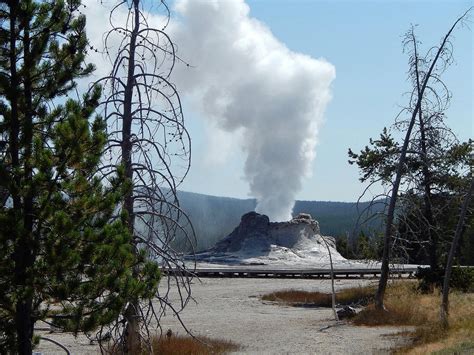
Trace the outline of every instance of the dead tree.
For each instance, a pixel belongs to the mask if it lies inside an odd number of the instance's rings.
[[[469,9],[452,26],[442,40],[439,46],[432,47],[425,55],[421,54],[419,48],[420,43],[415,35],[414,26],[405,34],[404,47],[409,53],[409,77],[413,88],[409,95],[409,104],[400,112],[392,128],[403,134],[404,138],[400,145],[386,128],[377,140],[370,140],[371,148],[367,147],[360,154],[356,154],[349,150],[350,164],[357,163],[363,174],[360,180],[371,182],[364,193],[374,184],[380,183],[387,188],[387,192],[374,198],[368,209],[372,207],[375,202],[385,204],[385,226],[382,262],[382,273],[375,300],[377,309],[384,309],[383,301],[388,277],[392,249],[403,242],[397,235],[396,225],[410,229],[411,224],[404,212],[410,209],[415,212],[417,219],[417,232],[421,231],[429,246],[430,263],[433,269],[437,268],[438,237],[439,231],[435,226],[436,213],[442,213],[442,207],[437,212],[433,207],[433,189],[438,189],[440,185],[439,181],[435,183],[433,165],[438,164],[444,165],[443,156],[456,139],[443,122],[444,112],[450,100],[450,93],[440,77],[452,61],[452,46],[450,39],[453,31],[468,15]],[[443,142],[442,149],[436,146]],[[419,199],[423,202],[417,208]],[[408,119],[402,118],[408,115]]]
[[[442,302],[440,308],[440,320],[443,326],[446,328],[448,327],[449,303],[449,284],[451,277],[452,268],[454,260],[455,253],[460,241],[462,233],[464,229],[465,224],[465,220],[468,208],[472,195],[474,191],[474,178],[471,178],[471,181],[469,189],[464,198],[459,217],[453,240],[451,246],[446,266],[443,284],[442,295]]]
[[[384,297],[389,274],[390,250],[391,241],[393,234],[395,211],[401,181],[405,171],[407,153],[413,128],[417,119],[422,119],[422,106],[429,93],[433,91],[432,83],[440,82],[437,71],[451,61],[450,38],[457,25],[461,23],[468,15],[470,9],[456,20],[444,37],[439,46],[433,48],[429,51],[435,55],[424,58],[430,60],[424,64],[428,70],[424,71],[420,70],[419,66],[421,59],[418,53],[417,41],[413,29],[408,34],[405,45],[411,45],[413,49],[410,58],[410,74],[415,77],[416,84],[412,96],[411,103],[408,109],[411,116],[406,129],[404,141],[400,151],[388,208],[384,237],[384,243],[381,272],[381,276],[375,298],[375,305],[377,309],[384,310]]]
[[[330,267],[331,273],[330,271],[331,285],[332,305],[333,314],[336,321],[340,320],[339,319],[336,308],[336,295],[334,283],[334,270],[332,258],[332,255],[329,244],[325,236],[322,236],[322,239],[325,245],[329,255]]]
[[[177,193],[177,188],[186,175],[190,167],[190,138],[185,126],[180,98],[169,77],[178,59],[173,42],[166,32],[170,14],[165,2],[161,2],[158,9],[164,11],[162,28],[152,28],[148,22],[141,0],[131,0],[118,3],[112,10],[109,18],[112,29],[104,36],[104,53],[112,62],[111,74],[98,81],[105,89],[106,96],[102,103],[103,114],[108,123],[109,137],[106,153],[108,157],[101,170],[105,179],[114,172],[122,173],[130,184],[130,190],[125,196],[119,209],[133,235],[134,247],[137,253],[159,263],[162,269],[173,270],[174,280],[170,277],[164,281],[167,285],[154,295],[159,302],[159,307],[152,300],[130,300],[121,321],[115,324],[111,333],[124,353],[146,346],[151,325],[159,325],[160,318],[167,307],[178,314],[191,297],[190,271],[183,261],[182,256],[170,246],[178,231],[188,237],[191,245],[195,244],[192,226],[186,215],[180,208]],[[169,297],[173,281],[181,298],[178,305],[172,304]],[[126,23],[115,23],[115,17],[119,18],[124,8],[127,14]],[[133,270],[137,278],[141,276],[139,270]]]

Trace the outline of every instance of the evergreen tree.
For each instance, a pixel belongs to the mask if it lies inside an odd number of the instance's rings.
[[[126,215],[116,216],[116,207],[129,187],[124,184],[123,172],[100,179],[96,174],[107,137],[103,120],[94,114],[100,95],[100,88],[96,87],[81,99],[72,99],[67,96],[76,86],[76,79],[85,77],[93,71],[93,66],[84,62],[87,46],[85,31],[85,18],[78,13],[80,0],[45,1],[24,0],[2,2],[0,8],[0,203],[0,349],[30,355],[36,339],[33,331],[36,320],[48,319],[58,326],[74,332],[89,331],[100,325],[107,324],[117,318],[126,307],[127,300],[133,297],[148,297],[154,294],[159,278],[157,264],[145,260],[144,254],[133,250],[130,243],[131,236],[125,225]],[[138,275],[132,275],[132,270],[138,271]]]
[[[426,149],[422,149],[420,127],[416,126],[414,137],[410,143],[406,159],[403,182],[406,189],[400,196],[397,215],[397,228],[398,244],[405,252],[411,263],[430,264],[433,270],[439,268],[448,251],[450,238],[457,222],[456,218],[463,194],[469,181],[469,170],[472,165],[472,157],[474,146],[472,141],[459,142],[442,120],[426,119],[425,128],[429,128],[424,138]],[[357,154],[349,150],[350,162],[357,165],[362,172],[361,182],[380,181],[383,185],[390,186],[392,177],[396,169],[396,158],[400,150],[400,145],[386,128],[377,140],[370,140],[370,145]],[[394,131],[400,126],[394,125]]]

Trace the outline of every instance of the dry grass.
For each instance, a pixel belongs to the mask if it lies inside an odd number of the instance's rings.
[[[291,289],[289,290],[278,291],[268,294],[262,296],[262,300],[275,302],[293,306],[331,307],[332,302],[331,293],[311,292]],[[343,305],[355,304],[366,305],[372,300],[375,292],[375,288],[370,286],[365,287],[359,287],[344,289],[336,293],[336,303]]]
[[[163,336],[156,336],[152,338],[152,346],[154,354],[179,355],[213,355],[226,354],[233,351],[237,351],[241,349],[239,345],[230,341],[205,337],[198,337],[194,338],[190,336],[173,335],[170,337]],[[107,353],[112,354],[123,354],[120,350],[115,349],[112,347],[108,349]],[[135,349],[130,352],[133,354],[149,354],[145,351],[140,351]]]
[[[371,304],[354,318],[354,324],[373,326],[387,325],[400,326],[414,326],[415,330],[409,335],[413,340],[410,345],[398,350],[398,353],[421,354],[427,354],[439,351],[441,354],[450,353],[463,353],[463,349],[474,349],[474,310],[472,306],[474,302],[474,294],[454,292],[450,296],[450,302],[449,329],[444,329],[439,322],[440,295],[438,289],[430,294],[420,294],[413,283],[398,282],[391,285],[387,290],[385,303],[387,310],[383,312],[377,311]],[[474,353],[474,350],[466,350],[464,353]]]
[[[418,326],[434,322],[436,319],[436,315],[433,311],[435,306],[433,303],[434,299],[433,295],[423,294],[416,291],[416,284],[411,282],[396,282],[388,286],[385,299],[385,304],[387,311],[377,311],[372,304],[360,312],[354,320],[354,324],[361,325],[375,326],[386,325],[401,325]]]
[[[355,325],[378,326],[390,325],[395,326],[414,326],[414,332],[404,332],[404,334],[412,339],[411,343],[405,347],[397,350],[398,354],[426,354],[435,353],[440,355],[451,354],[474,354],[474,293],[467,293],[453,292],[450,296],[450,302],[449,329],[443,329],[439,322],[440,295],[438,289],[429,294],[423,294],[418,291],[416,282],[407,281],[393,282],[388,286],[385,299],[386,311],[382,312],[376,310],[371,303],[355,317],[353,321]],[[293,290],[283,290],[262,296],[263,300],[276,302],[282,304],[296,306],[308,306],[331,307],[331,294]],[[341,304],[367,304],[372,302],[375,291],[374,286],[343,289],[336,294],[336,303]]]
[[[240,346],[230,341],[216,339],[212,339],[207,337],[198,337],[197,340],[189,336],[173,336],[169,338],[163,337],[156,337],[153,341],[153,349],[156,354],[179,355],[197,355],[220,354],[225,354],[234,351],[239,350]]]

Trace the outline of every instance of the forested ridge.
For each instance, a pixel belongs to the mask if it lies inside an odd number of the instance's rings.
[[[339,240],[338,247],[346,250],[339,250],[345,256],[351,258],[380,258],[381,246],[381,235],[383,228],[383,220],[379,216],[366,221],[367,218],[381,212],[383,208],[383,203],[374,205],[369,209],[371,202],[346,202],[297,200],[293,209],[293,216],[302,213],[308,213],[319,222],[322,235],[332,236]],[[256,208],[256,199],[244,199],[215,196],[191,192],[179,191],[178,195],[181,207],[189,216],[196,234],[196,252],[212,247],[215,243],[228,235],[238,226],[242,215]],[[467,265],[474,265],[474,247],[472,226],[468,225],[463,237],[462,244],[458,251],[460,256],[460,263]],[[413,249],[405,262],[424,264],[428,262],[422,251]],[[189,244],[185,244],[178,235],[174,245],[179,250],[188,252],[192,249]],[[403,256],[402,252],[397,254],[399,258]]]
[[[191,192],[179,191],[178,195],[181,207],[189,216],[195,229],[197,246],[197,251],[214,246],[215,242],[227,236],[239,223],[242,215],[255,209],[256,199],[243,199],[213,196]],[[322,234],[338,237],[356,234],[361,230],[369,233],[380,230],[380,221],[375,220],[368,224],[358,225],[359,213],[369,206],[367,202],[356,203],[352,202],[310,201],[296,201],[293,211],[293,216],[302,213],[308,213],[319,222]]]

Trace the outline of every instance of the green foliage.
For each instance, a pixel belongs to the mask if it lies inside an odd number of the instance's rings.
[[[463,234],[463,237],[460,244],[459,257],[459,261],[461,265],[467,265],[474,266],[474,219],[471,214],[471,216]]]
[[[348,259],[376,260],[380,260],[382,256],[383,252],[383,244],[381,232],[370,235],[367,234],[363,231],[361,231],[352,244],[348,241],[346,236],[341,236],[336,238],[336,248],[339,253],[344,257]]]
[[[341,236],[336,238],[336,249],[344,258],[349,259],[357,259],[357,257],[352,248],[349,244],[348,239],[346,236]]]
[[[403,222],[398,225],[398,232],[402,239],[400,244],[406,252],[408,263],[429,264],[430,259],[427,240],[423,230],[420,227],[420,221],[423,217],[422,210],[423,202],[419,196],[409,196],[410,205],[404,205]],[[433,232],[437,233],[439,240],[437,251],[436,251],[438,258],[444,261],[449,251],[451,243],[459,216],[459,211],[462,195],[452,194],[445,194],[443,195],[434,195],[431,200],[434,207],[443,208],[441,213],[436,213],[436,227]],[[459,264],[466,265],[474,264],[474,232],[472,228],[474,220],[472,213],[467,215],[467,221],[460,247],[457,252]],[[471,211],[474,206],[471,202]]]
[[[0,65],[0,144],[0,240],[0,349],[29,354],[34,340],[33,326],[35,321],[48,318],[56,324],[74,332],[87,331],[111,322],[121,314],[128,300],[154,295],[160,275],[157,265],[136,254],[132,247],[131,236],[121,216],[117,216],[117,206],[130,185],[124,182],[123,172],[104,180],[96,176],[106,140],[105,124],[101,117],[94,115],[102,90],[96,86],[79,100],[66,97],[76,85],[75,79],[88,76],[93,71],[93,65],[84,63],[87,47],[84,16],[77,14],[81,1],[25,1],[8,3],[2,7],[0,46],[2,50]],[[132,269],[140,276],[132,275]]]
[[[379,260],[382,256],[383,251],[382,250],[383,246],[382,239],[380,234],[371,237],[367,236],[364,232],[361,232],[357,240],[356,247],[356,255],[357,259],[375,260]]]
[[[378,140],[369,139],[370,146],[366,146],[359,154],[354,153],[351,149],[348,150],[349,160],[349,164],[353,165],[354,164],[358,165],[361,172],[360,182],[364,182],[368,181],[371,182],[381,178],[383,183],[390,183],[392,178],[395,173],[398,160],[398,154],[400,150],[399,144],[395,140],[388,131],[385,126]]]
[[[459,267],[453,267],[450,282],[449,281],[450,289],[465,292],[474,292],[474,268],[466,268],[457,266]],[[423,292],[432,292],[434,287],[442,288],[444,279],[445,270],[433,270],[429,268],[423,268],[419,267],[416,276],[419,280],[419,284],[418,288]]]
[[[434,268],[440,267],[444,261],[455,229],[461,200],[470,180],[470,170],[474,164],[474,141],[458,142],[454,135],[444,123],[444,115],[439,112],[434,113],[425,107],[409,145],[403,172],[402,185],[404,189],[397,200],[396,215],[398,246],[404,250],[409,262],[423,264],[428,263]],[[370,139],[370,144],[357,154],[349,149],[349,163],[357,165],[361,173],[360,181],[370,183],[378,182],[390,189],[394,177],[400,151],[400,145],[385,127],[378,140]],[[392,130],[403,132],[403,125],[398,122],[392,126]],[[464,253],[464,263],[473,263],[474,259],[466,258],[470,254]],[[468,217],[468,224],[472,224],[473,214]],[[463,241],[469,246],[468,238]]]
[[[380,230],[383,221],[377,217],[373,218],[362,225],[358,214],[368,208],[370,213],[376,213],[381,211],[382,207],[382,203],[371,206],[369,202],[342,202],[320,201],[296,201],[293,210],[293,216],[302,212],[311,214],[319,223],[322,234],[327,235],[336,236],[349,234],[350,238],[357,235],[362,231],[367,234]],[[366,218],[367,214],[363,214],[362,219]]]

